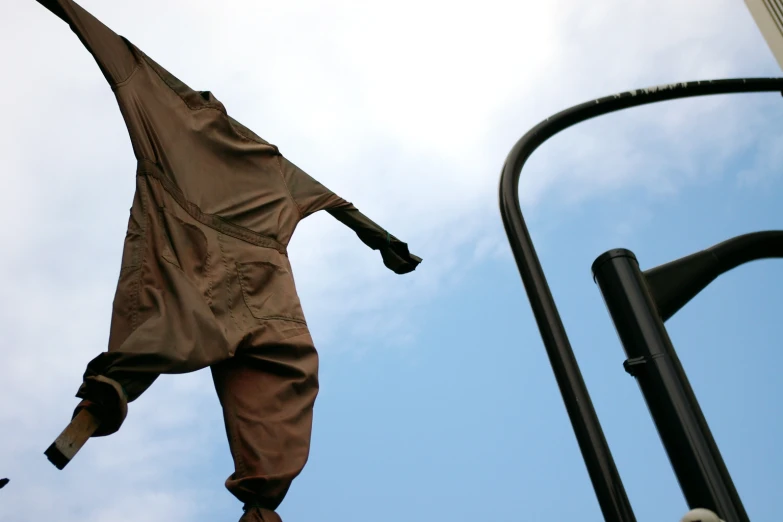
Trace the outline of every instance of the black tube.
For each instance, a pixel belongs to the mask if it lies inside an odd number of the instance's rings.
[[[700,408],[696,401],[663,322],[657,312],[654,301],[634,254],[626,249],[616,249],[599,256],[593,265],[593,272],[628,358],[625,364],[626,369],[638,382],[689,507],[711,509],[725,522],[748,522],[748,518]]]
[[[783,78],[735,79],[684,83],[626,92],[592,101],[567,109],[538,124],[521,138],[511,150],[503,167],[500,183],[500,209],[506,232],[550,361],[601,509],[607,522],[635,522],[635,517],[585,385],[524,220],[519,201],[519,180],[522,169],[528,158],[542,143],[562,130],[588,119],[631,107],[672,99],[706,95],[751,92],[783,92]]]
[[[765,258],[783,257],[783,231],[763,231],[738,236],[704,250],[645,271],[644,274],[661,319],[665,322],[715,279],[720,275],[744,263]]]

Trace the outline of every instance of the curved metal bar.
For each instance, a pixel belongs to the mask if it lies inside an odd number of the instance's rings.
[[[643,272],[645,279],[653,298],[657,311],[664,323],[720,275],[748,262],[768,258],[783,258],[783,230],[774,230],[750,233],[735,237],[701,251],[647,270]]]
[[[520,207],[518,190],[521,171],[529,156],[545,141],[559,132],[580,122],[615,111],[666,100],[707,95],[758,92],[783,92],[783,78],[754,78],[685,82],[625,92],[584,103],[565,110],[538,124],[520,139],[511,150],[504,165],[500,183],[500,208],[506,232],[551,364],[604,517],[607,522],[634,522],[635,518],[626,493],[590,398],[527,228]]]

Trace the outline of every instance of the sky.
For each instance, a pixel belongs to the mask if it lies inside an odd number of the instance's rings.
[[[743,2],[736,0],[449,2],[437,0],[374,2],[143,0],[124,2],[81,1],[81,5],[196,90],[212,90],[234,117],[410,246],[424,260],[414,273],[398,277],[384,267],[379,256],[325,212],[301,222],[289,249],[297,287],[322,362],[310,460],[278,511],[286,522],[496,521],[603,520],[503,230],[498,207],[499,172],[512,145],[536,123],[569,106],[612,93],[665,83],[720,78],[782,75]],[[134,184],[135,162],[120,111],[95,62],[66,24],[32,0],[14,2],[0,20],[0,115],[0,221],[0,279],[5,297],[0,304],[0,476],[12,479],[0,493],[2,521],[159,522],[237,520],[242,507],[222,485],[233,470],[219,406],[208,371],[162,377],[134,403],[119,433],[90,441],[63,472],[53,467],[42,453],[68,423],[85,364],[106,347],[111,307]],[[533,155],[522,173],[520,196],[525,217],[638,521],[678,520],[688,510],[636,382],[622,370],[623,350],[590,272],[591,261],[611,247],[634,250],[644,270],[740,234],[783,227],[779,204],[783,183],[783,104],[777,94],[744,94],[683,100],[629,110],[583,123],[551,139]],[[781,394],[783,278],[778,260],[749,263],[721,277],[666,324],[751,520],[779,520],[783,469]]]

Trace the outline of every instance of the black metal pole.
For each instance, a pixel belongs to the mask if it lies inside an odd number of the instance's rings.
[[[672,99],[707,95],[752,92],[783,92],[783,78],[756,78],[687,82],[625,92],[595,100],[567,109],[538,124],[520,139],[511,150],[503,167],[500,183],[500,210],[510,245],[514,256],[581,451],[606,522],[635,522],[635,517],[593,406],[524,220],[519,201],[519,180],[523,166],[532,153],[545,141],[566,128],[591,118],[632,107]]]
[[[593,272],[628,358],[625,364],[626,370],[637,379],[689,507],[710,509],[727,522],[748,522],[749,520],[700,408],[696,401],[663,322],[657,312],[656,306],[644,276],[633,253],[623,248],[609,251],[597,258],[593,266]]]

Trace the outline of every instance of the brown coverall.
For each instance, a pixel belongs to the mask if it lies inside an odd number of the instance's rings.
[[[37,0],[67,23],[94,57],[115,94],[137,158],[136,189],[132,205],[114,303],[108,348],[89,363],[76,397],[84,399],[77,408],[93,408],[103,420],[97,436],[115,433],[125,419],[127,404],[140,396],[160,374],[184,373],[210,367],[222,409],[236,471],[226,480],[226,488],[245,504],[254,520],[280,520],[274,512],[308,458],[313,408],[318,389],[318,359],[295,288],[286,249],[298,221],[323,208],[354,231],[367,246],[380,251],[385,265],[398,274],[410,273],[421,261],[400,241],[283,157],[277,149],[229,116],[224,106],[210,92],[194,91],[71,0]]]

